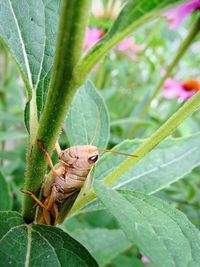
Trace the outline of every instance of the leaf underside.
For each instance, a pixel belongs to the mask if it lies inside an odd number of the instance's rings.
[[[95,182],[95,191],[102,202],[117,220],[130,241],[137,245],[141,252],[148,257],[153,264],[158,267],[198,267],[200,262],[200,233],[197,229],[187,218],[184,214],[169,205],[160,199],[137,192],[125,190],[120,193],[106,187],[100,182]]]
[[[0,0],[0,37],[13,56],[20,70],[26,85],[27,94],[28,98],[27,101],[30,101],[34,89],[36,91],[38,115],[40,115],[44,105],[53,59],[57,31],[58,25],[60,0],[34,0],[36,1],[28,0],[24,1],[6,0]],[[26,125],[29,125],[29,106],[26,106]]]
[[[88,80],[77,92],[74,97],[68,114],[66,120],[66,125],[67,135],[71,146],[76,145],[87,145],[91,144],[104,149],[107,145],[109,137],[109,117],[107,109],[103,99],[93,84],[93,83]]]

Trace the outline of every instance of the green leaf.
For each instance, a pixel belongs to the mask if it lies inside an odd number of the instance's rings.
[[[30,0],[22,1],[6,0],[8,1],[0,0],[0,37],[8,48],[15,59],[20,69],[26,85],[28,100],[30,100],[34,89],[37,90],[37,96],[38,112],[40,112],[44,104],[45,96],[45,91],[47,90],[49,75],[52,66],[55,44],[58,22],[58,16],[60,0],[54,0],[50,1],[44,0],[36,0],[34,1]]]
[[[106,187],[100,182],[95,182],[95,190],[98,197],[117,220],[130,241],[137,245],[141,252],[148,257],[153,264],[158,267],[198,267],[200,260],[200,233],[197,229],[187,218],[184,214],[157,198],[143,194],[143,193],[128,191],[124,191],[120,193]]]
[[[6,183],[6,179],[2,172],[0,170],[0,208],[1,212],[3,210],[10,210],[12,207],[12,198],[11,194],[10,189],[7,182]]]
[[[117,229],[112,229],[96,228],[94,229],[87,229],[83,231],[78,232],[72,236],[76,238],[76,239],[86,247],[91,254],[97,261],[100,266],[104,266],[108,264],[120,253],[130,248],[131,244],[127,239],[127,238],[121,230]]]
[[[4,132],[0,131],[0,141],[3,141],[16,139],[25,138],[27,137],[27,133],[23,132],[15,132],[17,131],[13,132],[9,131],[10,132]]]
[[[79,266],[88,267],[98,266],[96,262],[82,245],[60,229],[53,227],[42,225],[25,224],[20,214],[13,212],[0,212],[0,259],[2,259],[1,265],[2,267],[11,266],[27,266],[31,267],[35,266],[42,267],[49,266],[47,267],[66,266],[75,267]]]
[[[120,177],[118,181],[112,185],[113,188],[118,189],[128,189],[140,191],[151,194],[164,188],[184,177],[184,176],[192,171],[196,167],[200,165],[200,155],[199,151],[200,147],[200,133],[183,138],[172,138],[164,141],[147,155],[139,161],[137,165],[132,168],[126,173]],[[102,156],[95,167],[93,179],[103,179],[117,167],[127,157],[110,153],[108,153]],[[135,150],[143,141],[138,139],[130,141],[128,140],[124,141],[113,150],[122,151],[129,153]]]
[[[90,81],[86,81],[86,82],[78,91],[75,95],[72,102],[66,121],[67,131],[68,138],[71,146],[76,145],[83,145],[92,144],[102,148],[106,147],[108,142],[109,136],[109,121],[108,112],[103,99],[97,91],[94,86]]]
[[[134,30],[140,27],[144,24],[159,16],[165,10],[172,6],[177,4],[179,2],[184,2],[179,0],[155,0],[151,1],[147,0],[129,0],[124,6],[119,15],[115,21],[113,25],[106,35],[90,50],[82,60],[79,65],[78,69],[82,72],[87,74],[92,68],[95,64],[105,56],[107,52],[123,39],[123,38],[127,36]]]

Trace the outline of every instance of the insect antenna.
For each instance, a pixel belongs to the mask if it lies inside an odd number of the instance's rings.
[[[98,115],[95,127],[93,136],[91,140],[90,145],[92,145],[95,139],[98,127],[99,121],[100,121],[100,117],[103,106],[103,102],[102,101],[100,108],[99,112],[98,110]]]
[[[107,149],[99,148],[97,146],[97,150],[105,152],[109,152],[114,154],[118,154],[126,156],[135,157],[139,157],[136,155],[123,152],[116,151]],[[98,127],[98,124],[100,120],[100,117],[103,106],[103,101],[101,104],[100,110],[99,110],[97,119],[94,131],[94,134],[90,143],[91,146],[92,144],[93,143],[96,136],[97,131]]]
[[[122,152],[111,150],[101,148],[97,148],[97,150],[104,151],[104,152],[108,152],[116,154],[118,154],[126,156],[134,157],[138,157],[138,155],[131,154],[123,152]]]

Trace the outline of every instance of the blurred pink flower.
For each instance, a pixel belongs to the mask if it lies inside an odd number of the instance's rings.
[[[141,260],[144,264],[146,264],[150,263],[150,261],[146,256],[142,255]]]
[[[144,48],[140,45],[135,44],[134,39],[131,37],[127,37],[129,38],[124,39],[121,43],[117,45],[116,49],[119,51],[126,51],[128,49],[132,50],[133,52],[137,52],[142,50]]]
[[[87,27],[85,36],[84,51],[88,50],[91,47],[97,42],[99,41],[104,34],[104,31],[100,29],[94,27],[92,28]]]
[[[142,45],[140,45],[136,44],[133,37],[129,37],[125,39],[120,43],[116,46],[116,50],[120,52],[124,52],[128,57],[128,58],[132,60],[137,60],[136,53],[140,51],[145,47]],[[88,27],[86,30],[85,40],[84,47],[84,51],[85,51],[92,47],[95,43],[99,41],[104,34],[104,32],[102,29],[94,28],[96,27],[90,28]]]
[[[167,19],[169,23],[170,27],[170,29],[176,29],[182,22],[187,16],[188,15],[197,9],[200,8],[200,0],[191,0],[181,5],[176,6],[176,7],[169,10],[164,13],[163,16],[165,16]]]
[[[125,52],[125,53],[128,57],[128,58],[133,60],[137,59],[136,55],[135,54],[143,49],[144,47],[145,46],[136,44],[133,37],[129,37],[125,39],[120,43],[116,46],[116,50],[120,52]]]
[[[179,82],[174,79],[170,78],[167,78],[164,84],[164,89],[163,94],[165,98],[169,99],[176,98],[182,100],[186,100],[192,97],[196,92],[200,90],[200,82],[194,79],[189,79],[185,81],[182,83]]]

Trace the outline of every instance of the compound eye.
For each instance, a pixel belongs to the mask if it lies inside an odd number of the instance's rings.
[[[98,159],[98,155],[93,155],[95,156],[90,156],[92,157],[88,158],[88,162],[91,164],[95,163]]]

